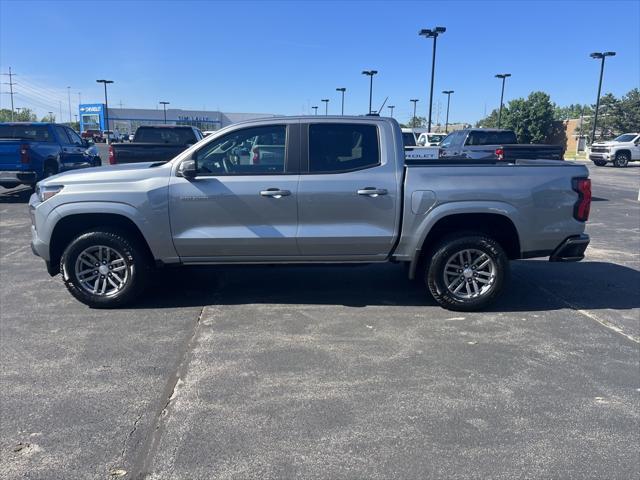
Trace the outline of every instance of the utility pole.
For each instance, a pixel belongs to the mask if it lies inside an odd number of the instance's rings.
[[[425,38],[433,38],[433,50],[432,59],[431,80],[429,102],[428,132],[431,132],[432,103],[433,99],[433,91],[434,81],[435,67],[436,53],[437,37],[442,34],[446,31],[446,27],[436,27],[432,29],[422,29],[418,32],[420,36],[425,36]]]
[[[447,103],[446,118],[445,129],[445,133],[448,133],[448,120],[449,116],[450,98],[451,94],[455,92],[452,90],[446,90],[448,91],[443,91],[442,93],[447,95]]]
[[[59,102],[59,106],[60,118],[61,123],[62,121],[63,116],[62,113],[62,103],[60,99]]]
[[[615,56],[617,52],[595,52],[590,54],[590,57],[594,59],[601,59],[601,65],[597,98],[596,106],[594,114],[594,118],[593,122],[591,144],[595,141],[596,124],[597,124],[599,104],[600,100],[601,90],[604,69],[605,59],[608,56]]]
[[[390,112],[390,117],[393,118],[393,110],[395,107],[394,105],[390,105],[386,108],[389,108]]]
[[[312,106],[312,109],[314,109],[314,115],[318,116],[317,115],[318,106]]]
[[[105,130],[109,131],[109,125],[108,108],[107,85],[107,84],[111,84],[115,82],[114,81],[102,79],[96,80],[97,83],[103,83],[104,85],[105,101],[105,118],[106,128]],[[106,145],[109,145],[109,135],[107,132],[106,137]]]
[[[14,119],[14,98],[13,85],[16,85],[15,84],[12,80],[13,76],[17,75],[12,73],[11,67],[9,67],[9,71],[10,72],[2,74],[9,77],[9,82],[4,82],[5,85],[9,85],[10,89],[11,109],[11,121],[15,120]]]
[[[415,122],[416,124],[416,110],[417,102],[420,100],[418,99],[410,99],[411,102],[413,102],[413,109],[412,126],[415,127],[416,127]]]
[[[48,111],[49,117],[49,122],[53,122],[53,113],[52,111]]]
[[[322,99],[321,101],[325,103],[325,116],[329,115],[328,114],[328,107],[329,99]]]
[[[162,101],[158,102],[163,105],[164,119],[164,124],[168,123],[167,122],[166,113],[166,105],[170,104],[170,102]]]
[[[338,88],[335,90],[341,92],[342,96],[341,107],[341,115],[344,116],[344,99],[346,88],[342,87]]]
[[[68,93],[68,99],[69,117],[69,122],[71,125],[72,119],[71,105],[70,94],[70,86],[67,87]]]
[[[501,115],[503,107],[503,98],[504,94],[505,82],[506,78],[510,77],[512,75],[509,73],[505,73],[503,74],[496,74],[494,78],[498,78],[502,79],[502,85],[500,103],[497,128],[500,128],[501,122]]]
[[[369,109],[368,113],[371,114],[372,112],[372,88],[373,76],[379,72],[376,70],[364,70],[366,71],[362,71],[362,74],[370,77],[370,82],[369,103]]]

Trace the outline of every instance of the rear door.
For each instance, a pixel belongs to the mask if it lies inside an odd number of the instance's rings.
[[[319,122],[302,125],[303,153],[303,167],[298,192],[298,248],[303,256],[319,260],[370,260],[383,259],[389,254],[395,241],[399,210],[399,181],[397,176],[396,157],[403,154],[395,151],[393,133],[389,125],[363,122]]]
[[[273,259],[297,258],[299,254],[296,244],[297,216],[297,198],[300,154],[299,125],[296,121],[274,125],[247,127],[233,131],[204,144],[192,157],[197,163],[197,176],[191,180],[173,174],[169,188],[169,211],[174,244],[179,255],[184,261],[227,261],[230,256],[236,261],[254,261]],[[271,158],[268,164],[239,154],[248,146],[267,136],[281,141],[279,158]]]

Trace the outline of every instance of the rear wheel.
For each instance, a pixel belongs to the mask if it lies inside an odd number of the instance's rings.
[[[499,295],[509,275],[509,261],[506,254],[498,242],[491,238],[482,234],[470,234],[463,236],[453,236],[444,238],[436,247],[425,272],[426,284],[434,298],[441,306],[449,310],[464,311],[473,311],[483,309],[495,300]]]
[[[594,160],[593,162],[595,165],[600,167],[605,166],[607,162],[603,160]]]
[[[630,161],[630,157],[629,153],[625,152],[620,152],[616,154],[616,156],[614,162],[613,162],[616,167],[626,167]]]
[[[50,162],[50,163],[45,164],[43,171],[43,179],[57,174],[58,172],[58,168],[56,164]]]
[[[68,245],[61,258],[60,269],[66,287],[75,298],[91,307],[102,308],[118,307],[129,303],[141,294],[148,282],[151,268],[151,263],[144,249],[138,243],[127,238],[126,233],[116,230],[104,230],[102,231],[90,231],[81,235]]]

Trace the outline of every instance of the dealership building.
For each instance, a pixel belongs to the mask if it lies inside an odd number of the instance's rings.
[[[137,128],[142,125],[165,124],[165,112],[161,109],[108,108],[108,118],[109,126],[106,125],[106,109],[104,104],[97,104],[81,104],[79,108],[80,130],[84,131],[92,129],[118,131],[122,134],[134,133]],[[276,116],[271,114],[257,113],[228,113],[217,111],[191,110],[175,109],[166,109],[166,124],[175,125],[187,125],[196,127],[203,131],[216,130],[239,121]]]

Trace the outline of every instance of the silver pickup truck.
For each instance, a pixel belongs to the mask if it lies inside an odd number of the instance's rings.
[[[545,256],[554,261],[581,261],[590,238],[584,233],[591,197],[587,167],[562,161],[484,162],[451,163],[437,159],[405,163],[402,133],[395,119],[374,117],[311,117],[273,118],[238,123],[212,134],[167,163],[144,163],[90,169],[56,175],[40,182],[29,206],[32,222],[32,250],[45,260],[51,276],[60,272],[71,295],[94,308],[120,306],[140,296],[155,267],[170,265],[249,263],[360,263],[393,262],[405,264],[410,278],[424,278],[426,288],[440,305],[448,309],[468,311],[482,308],[496,298],[508,280],[509,260]],[[262,163],[260,155],[251,155],[249,160],[241,162],[237,147],[255,143],[265,136],[282,139],[284,154]]]

